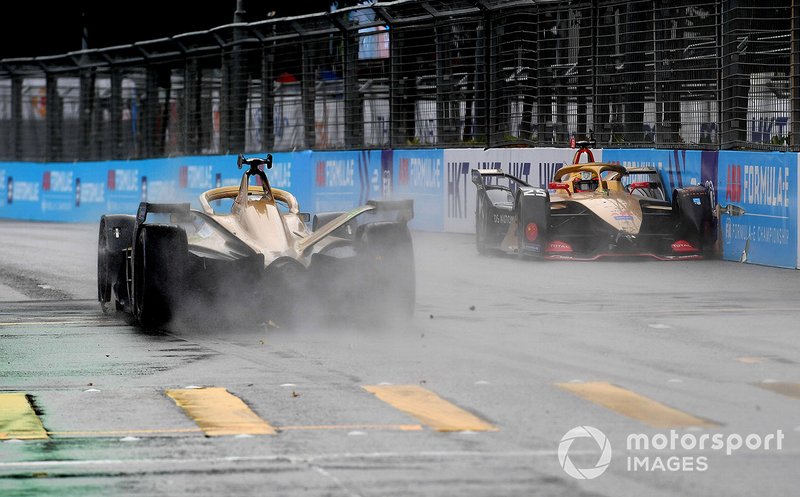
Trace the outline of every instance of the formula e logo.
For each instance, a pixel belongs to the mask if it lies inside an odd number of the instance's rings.
[[[612,455],[610,443],[604,433],[596,428],[589,426],[578,426],[566,432],[560,441],[557,454],[559,461],[563,470],[570,476],[576,479],[593,479],[603,474],[606,470],[610,462]],[[579,468],[575,467],[568,454],[573,441],[578,438],[593,438],[597,444],[601,451],[600,457],[592,468]]]
[[[741,202],[742,198],[742,166],[734,164],[728,167],[727,171],[726,192],[725,196],[726,202]]]

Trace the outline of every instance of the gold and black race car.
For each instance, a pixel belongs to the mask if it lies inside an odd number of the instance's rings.
[[[302,213],[292,193],[271,187],[263,168],[270,169],[273,158],[269,155],[264,159],[239,156],[238,167],[248,166],[239,185],[208,190],[199,197],[201,210],[190,209],[189,204],[168,204],[140,203],[137,215],[105,215],[100,219],[98,257],[98,297],[105,310],[128,312],[138,324],[148,328],[160,327],[175,317],[229,317],[234,320],[254,317],[281,325],[315,313],[325,319],[358,314],[373,320],[394,316],[409,316],[414,309],[415,285],[412,241],[407,223],[413,216],[413,201],[371,201],[348,212],[316,214],[310,227],[311,215]],[[214,210],[226,202],[231,205],[228,211]]]
[[[626,168],[618,164],[595,162],[590,147],[594,143],[580,142],[572,165],[561,167],[546,188],[534,187],[500,169],[472,169],[472,180],[478,190],[476,208],[476,244],[480,254],[495,251],[554,259],[594,260],[605,257],[632,256],[647,256],[663,260],[698,259],[712,252],[715,238],[714,218],[709,192],[701,185],[674,190],[668,197],[657,170],[649,168]],[[579,163],[581,154],[586,154],[589,162]]]

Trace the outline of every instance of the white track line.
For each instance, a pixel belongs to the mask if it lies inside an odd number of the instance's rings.
[[[410,452],[337,453],[314,455],[273,455],[251,456],[236,456],[180,459],[166,458],[140,459],[65,460],[24,461],[14,462],[0,462],[0,469],[50,467],[70,467],[112,465],[144,465],[216,463],[237,462],[256,462],[323,463],[327,461],[371,459],[434,458],[446,458],[457,457],[468,458],[475,457],[490,458],[557,457],[557,450],[533,450],[526,451],[489,452],[471,451],[434,451]],[[570,451],[570,455],[594,455],[596,451]]]

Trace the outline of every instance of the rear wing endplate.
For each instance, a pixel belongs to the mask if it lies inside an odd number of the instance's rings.
[[[523,186],[530,186],[528,183],[516,177],[505,172],[501,169],[471,169],[471,177],[472,181],[479,189],[485,187],[484,177],[495,178],[506,178]]]

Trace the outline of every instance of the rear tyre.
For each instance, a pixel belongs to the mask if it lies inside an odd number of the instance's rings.
[[[391,222],[378,222],[359,226],[357,233],[356,253],[359,260],[359,270],[361,274],[361,301],[366,303],[366,317],[374,321],[382,321],[389,317],[410,318],[413,314],[415,303],[415,272],[412,237],[406,224]]]
[[[307,291],[307,269],[296,260],[289,258],[283,258],[275,261],[268,266],[265,272],[265,283],[264,306],[267,311],[267,316],[269,320],[281,327],[291,327],[296,325],[300,320],[301,305],[306,298]]]
[[[188,260],[188,244],[185,231],[179,227],[164,225],[145,225],[140,228],[133,252],[133,280],[134,314],[138,323],[146,329],[155,329],[161,327],[175,317],[179,309],[181,298],[185,290],[185,283]]]

